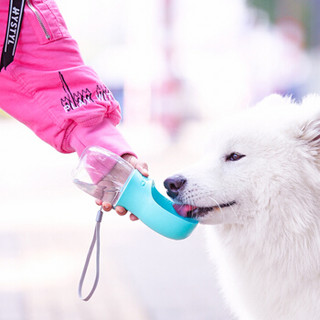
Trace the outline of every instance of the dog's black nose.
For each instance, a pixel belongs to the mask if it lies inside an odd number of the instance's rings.
[[[167,190],[167,194],[172,198],[176,198],[179,194],[179,189],[181,192],[181,189],[185,184],[187,182],[186,178],[181,175],[175,175],[168,178],[164,181],[164,185]]]

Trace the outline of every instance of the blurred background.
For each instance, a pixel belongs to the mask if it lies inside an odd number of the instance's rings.
[[[79,44],[85,62],[93,67],[121,104],[123,117],[120,129],[139,156],[149,164],[150,173],[158,188],[163,192],[162,181],[169,175],[198,160],[205,148],[209,130],[219,117],[252,105],[270,93],[289,94],[299,101],[306,93],[320,92],[320,32],[320,2],[316,0],[253,0],[249,1],[187,0],[57,0],[70,31]],[[16,121],[1,112],[0,119],[0,143],[1,151],[0,167],[0,320],[95,319],[184,320],[233,319],[220,294],[213,263],[208,259],[203,226],[198,226],[190,238],[182,241],[168,240],[152,232],[139,221],[134,223],[113,213],[105,214],[102,226],[101,278],[97,291],[90,302],[81,302],[77,296],[77,286],[93,231],[97,207],[92,199],[72,185],[71,172],[77,163],[77,156],[59,154]],[[90,268],[87,290],[93,279],[94,270]]]

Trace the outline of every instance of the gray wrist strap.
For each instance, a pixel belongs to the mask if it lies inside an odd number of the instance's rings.
[[[100,208],[97,214],[96,220],[96,224],[92,241],[88,252],[84,266],[79,283],[78,290],[78,294],[80,298],[84,301],[88,301],[92,296],[98,284],[99,278],[99,274],[100,266],[99,268],[100,256],[100,224],[102,220],[102,217],[103,213],[102,208]],[[90,262],[91,257],[95,244],[96,246],[96,274],[93,286],[91,290],[87,296],[83,297],[82,291],[84,282],[89,264]]]

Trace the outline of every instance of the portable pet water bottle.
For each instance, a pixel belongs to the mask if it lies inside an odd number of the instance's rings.
[[[197,225],[198,221],[190,218],[186,218],[178,215],[173,206],[173,202],[161,194],[156,188],[153,180],[144,176],[129,163],[117,155],[101,147],[94,146],[86,148],[80,158],[79,164],[73,174],[74,178],[73,181],[79,188],[97,199],[111,203],[113,207],[119,206],[123,207],[134,214],[145,224],[153,230],[166,237],[177,240],[187,238]],[[81,277],[78,292],[81,299],[88,301],[93,294],[97,286],[99,278],[100,234],[100,225],[102,218],[102,211],[100,207],[96,220],[96,227]],[[96,245],[96,276],[93,287],[88,295],[84,299],[82,296],[82,287],[95,243]]]
[[[189,236],[196,226],[198,222],[196,220],[179,216],[173,207],[173,202],[159,193],[155,186],[154,181],[149,178],[142,176],[140,172],[132,167],[129,163],[117,155],[107,150],[100,147],[93,146],[86,149],[82,155],[74,176],[74,182],[79,188],[88,193],[97,199],[111,203],[113,207],[120,206],[125,208],[139,218],[142,222],[155,231],[164,236],[173,239],[183,239]]]

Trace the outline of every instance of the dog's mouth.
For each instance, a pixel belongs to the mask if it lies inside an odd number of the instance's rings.
[[[193,218],[202,217],[206,215],[209,212],[216,210],[220,210],[227,207],[230,207],[236,204],[236,201],[230,201],[232,202],[223,203],[215,206],[205,207],[199,207],[187,204],[181,204],[175,203],[173,206],[176,211],[180,216],[189,218]]]

